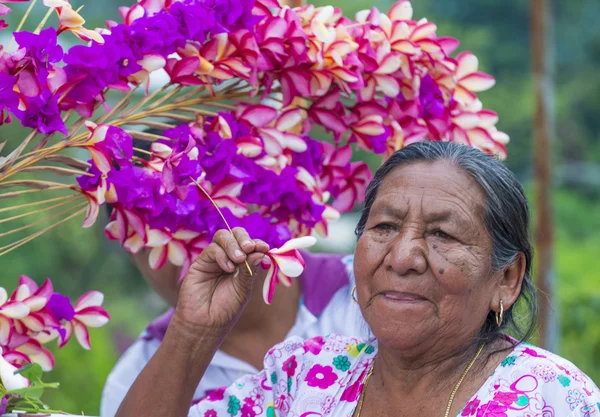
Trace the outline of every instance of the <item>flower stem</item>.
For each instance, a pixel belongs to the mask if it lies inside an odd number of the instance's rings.
[[[99,118],[98,118],[96,122],[97,124],[101,124],[114,114],[116,112],[121,109],[122,106],[126,104],[137,89],[138,88],[137,86],[133,88],[126,94],[124,96],[111,110]]]
[[[137,131],[126,130],[125,132],[132,136],[132,138],[140,139],[145,141],[154,142],[161,139],[165,139],[165,137],[161,135],[158,135],[145,132]]]
[[[0,257],[22,246],[41,235],[46,233],[68,221],[80,214],[84,213],[87,209],[85,206],[71,215],[65,218],[60,221],[53,224],[44,229],[18,241],[12,243],[6,246],[0,247]],[[85,202],[81,204],[86,205],[89,203]],[[82,205],[75,207],[80,207]]]
[[[194,107],[182,107],[178,108],[179,111],[192,113],[196,115],[196,114],[200,114],[206,116],[215,117],[218,115],[217,113],[205,110],[193,108]]]
[[[151,121],[136,121],[126,124],[129,125],[140,125],[149,127],[153,129],[154,129],[163,131],[176,127],[167,123],[166,123]]]
[[[34,129],[23,141],[13,152],[6,157],[8,159],[4,165],[0,165],[0,181],[3,177],[1,174],[2,170],[9,170],[14,163],[19,157],[23,151],[31,141],[38,133],[37,129]]]
[[[38,0],[32,0],[30,4],[18,25],[15,31],[16,32],[22,31],[21,30],[29,16],[31,12],[37,1]],[[13,40],[14,42],[14,37],[13,37],[10,42],[6,50],[10,50],[12,46]]]
[[[91,177],[95,176],[88,172],[75,169],[66,168],[48,165],[40,166],[34,166],[23,169],[21,172],[49,171],[61,175],[93,176]]]
[[[72,199],[77,196],[71,195],[67,195],[46,200],[38,201],[33,202],[4,208],[0,209],[0,213],[10,211],[18,210],[38,205],[50,203],[58,201],[63,201],[67,199]]]
[[[35,34],[39,34],[42,29],[46,23],[50,16],[53,12],[54,10],[53,8],[49,8],[49,9],[44,17],[37,27],[34,32]]]
[[[5,199],[17,197],[22,196],[20,195],[27,194],[37,192],[48,191],[62,189],[71,188],[72,186],[73,185],[63,184],[64,185],[50,187],[43,189],[31,189],[19,191],[0,194],[0,200]]]
[[[20,214],[12,217],[0,219],[0,224],[5,223],[33,215],[45,212],[71,203],[72,201],[67,200],[67,201],[62,202],[51,206],[25,213]],[[72,196],[74,197],[78,197],[82,198],[83,197],[77,196]]]
[[[69,212],[73,211],[74,207],[69,207],[69,208],[53,215],[42,219],[37,221],[7,232],[0,234],[0,237],[2,237],[22,231],[36,226],[43,223],[54,219],[60,217]],[[74,208],[83,207],[83,205],[78,205]]]
[[[131,108],[127,110],[124,114],[126,117],[134,113],[142,107],[150,102],[158,95],[166,90],[169,86],[169,84],[166,84],[149,95],[143,98]]]
[[[158,106],[167,101],[177,94],[182,90],[183,86],[179,85],[171,91],[150,105],[148,108],[151,109],[158,107]]]
[[[174,113],[165,112],[163,113],[159,113],[152,115],[155,117],[162,117],[174,120],[179,122],[186,123],[193,122],[195,118],[188,116],[182,115]],[[129,124],[131,123],[127,123],[125,124]]]
[[[153,153],[146,150],[134,147],[133,150],[136,152],[138,152],[146,154],[151,156],[155,155]]]
[[[229,110],[235,110],[236,108],[235,106],[223,103],[217,102],[209,102],[204,104],[207,106],[222,108]]]
[[[207,191],[195,180],[191,177],[189,177],[192,182],[197,186],[210,201],[217,211],[221,217],[229,232],[233,234],[232,230],[229,225],[226,219],[218,206]],[[247,261],[244,261],[250,276],[254,276],[253,275],[252,271]]]

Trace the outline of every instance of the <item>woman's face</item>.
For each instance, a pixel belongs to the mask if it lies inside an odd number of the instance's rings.
[[[459,347],[479,332],[491,308],[498,281],[491,273],[491,238],[484,225],[485,196],[478,184],[465,173],[446,161],[432,162],[419,162],[396,168],[386,177],[379,188],[362,236],[358,240],[355,255],[355,270],[358,297],[363,314],[380,344],[394,349],[411,350]]]

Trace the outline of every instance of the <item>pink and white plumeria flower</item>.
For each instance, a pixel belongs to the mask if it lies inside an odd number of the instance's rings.
[[[91,349],[90,337],[89,332],[87,327],[100,327],[104,325],[109,321],[110,317],[104,308],[101,307],[104,299],[104,295],[97,291],[91,291],[82,295],[78,300],[74,308],[75,313],[72,320],[68,321],[65,325],[66,335],[64,339],[60,344],[61,347],[69,341],[73,333],[75,333],[76,338],[82,347],[87,350]]]
[[[266,255],[270,262],[263,286],[263,296],[266,303],[271,304],[277,283],[281,283],[286,286],[291,286],[291,278],[296,278],[301,275],[305,267],[305,263],[298,249],[304,249],[313,246],[316,242],[316,237],[308,236],[292,239],[279,248],[268,251]],[[266,261],[263,265],[267,265]]]
[[[89,348],[89,337],[86,326],[95,327],[101,326],[107,322],[109,317],[105,310],[100,307],[103,297],[101,293],[95,292],[84,294],[77,303],[76,308],[72,306],[69,298],[59,293],[54,292],[52,283],[49,278],[40,286],[32,279],[24,275],[20,277],[18,286],[9,299],[5,289],[0,287],[0,354],[3,360],[18,368],[31,363],[38,363],[45,372],[52,370],[55,364],[54,355],[44,345],[58,338],[59,347],[64,347],[75,330],[77,338],[84,347]],[[2,365],[0,362],[0,374]]]
[[[38,332],[44,329],[47,320],[45,319],[43,310],[53,293],[53,287],[51,282],[48,278],[40,288],[37,283],[27,276],[22,275],[19,280],[19,286],[14,292],[11,297],[11,301],[21,302],[27,306],[29,310],[28,315],[19,319],[15,318],[13,325],[18,333],[24,333],[27,328],[34,332]]]
[[[19,369],[8,362],[2,355],[2,348],[0,348],[0,381],[6,390],[11,391],[26,388],[31,384],[28,379],[19,374],[14,373]]]
[[[8,300],[8,294],[4,288],[0,287],[0,345],[6,345],[10,340],[14,331],[13,324],[13,319],[22,319],[28,316],[30,309],[26,304],[20,301]]]

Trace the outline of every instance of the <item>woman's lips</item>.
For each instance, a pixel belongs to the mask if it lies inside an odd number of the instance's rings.
[[[413,303],[427,301],[425,298],[413,293],[398,292],[394,291],[386,291],[379,293],[384,297],[390,300],[408,303]]]

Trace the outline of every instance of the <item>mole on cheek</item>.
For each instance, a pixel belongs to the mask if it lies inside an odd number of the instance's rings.
[[[439,271],[440,274],[443,275],[445,271],[444,268],[440,268]]]

